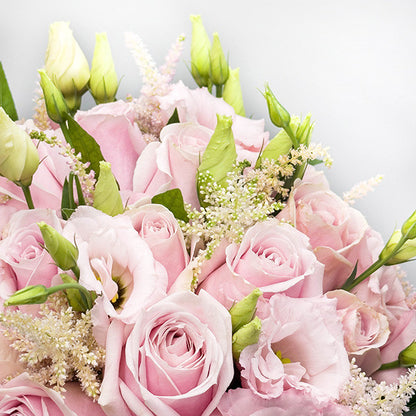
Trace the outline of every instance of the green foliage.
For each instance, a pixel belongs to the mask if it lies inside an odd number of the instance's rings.
[[[187,213],[184,207],[184,202],[183,197],[181,191],[177,188],[170,190],[154,196],[151,201],[152,203],[162,205],[169,209],[175,217],[176,219],[181,220],[188,223],[189,219]]]
[[[0,61],[0,105],[11,119],[14,121],[18,120],[18,116],[10,89],[3,69],[2,63]]]

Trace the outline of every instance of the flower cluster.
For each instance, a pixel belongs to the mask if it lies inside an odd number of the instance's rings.
[[[198,87],[193,89],[172,80],[185,38],[181,34],[159,69],[139,37],[128,33],[125,39],[144,78],[140,96],[116,100],[118,83],[107,35],[98,33],[91,68],[66,22],[52,24],[44,69],[39,70],[41,91],[32,120],[19,121],[5,77],[0,70],[0,88],[4,93],[0,121],[0,414],[24,414],[28,416],[138,415],[183,416],[309,415],[313,416],[400,415],[416,403],[416,294],[398,265],[416,257],[416,211],[385,242],[352,204],[380,181],[379,176],[359,185],[341,198],[332,191],[319,164],[332,165],[326,147],[310,142],[314,124],[309,115],[302,119],[289,113],[266,84],[264,94],[271,121],[280,131],[270,137],[263,120],[246,118],[238,70],[230,67],[216,32],[210,40],[199,16],[192,16],[191,73]],[[82,96],[89,90],[98,105],[81,111]]]

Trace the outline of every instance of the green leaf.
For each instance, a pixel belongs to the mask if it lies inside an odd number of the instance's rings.
[[[14,121],[18,120],[18,116],[10,89],[3,69],[2,63],[0,61],[0,105],[11,119]]]
[[[313,166],[318,165],[324,162],[322,161],[324,160],[318,159],[312,159],[314,160],[310,160],[309,159],[308,164]]]
[[[261,162],[266,159],[273,160],[278,160],[279,156],[284,155],[288,153],[292,147],[292,141],[288,135],[284,130],[281,130],[266,146],[257,160],[255,168],[259,168],[261,166]]]
[[[407,404],[409,411],[403,413],[403,416],[416,416],[416,395],[415,393]]]
[[[226,182],[227,173],[231,171],[236,161],[237,156],[235,143],[233,134],[231,129],[232,125],[232,117],[217,115],[217,126],[202,156],[201,164],[198,169],[198,173],[205,173],[209,172],[212,176],[214,181],[223,186],[227,185]]]
[[[189,220],[187,213],[184,207],[184,202],[183,197],[181,192],[178,188],[174,188],[176,189],[169,190],[163,193],[155,195],[151,200],[152,203],[162,205],[169,209],[175,217],[175,218],[183,221],[188,222]]]
[[[95,177],[98,178],[99,174],[99,162],[104,160],[100,147],[94,138],[85,131],[69,114],[67,117],[67,126],[63,123],[61,123],[61,128],[67,141],[74,149],[76,153],[81,153],[81,160],[85,163],[89,162],[90,164],[86,172],[93,170],[95,173]]]
[[[176,107],[172,115],[169,120],[168,119],[167,125],[175,123],[179,123],[180,120],[179,119],[177,108]]]
[[[342,287],[342,289],[349,291],[349,286],[353,283],[355,279],[357,274],[358,262],[359,261],[357,261],[353,270],[348,278]]]

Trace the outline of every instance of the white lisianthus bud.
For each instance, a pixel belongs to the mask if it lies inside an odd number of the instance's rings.
[[[116,75],[110,47],[106,33],[96,33],[96,41],[93,59],[91,69],[91,74],[89,83],[91,92],[97,104],[105,103],[114,101],[118,86],[117,73]]]
[[[68,22],[56,22],[50,25],[48,47],[46,52],[45,63],[45,69],[47,74],[63,94],[71,111],[76,111],[79,107],[82,94],[87,90],[87,86],[90,76],[89,66],[86,58],[78,44],[74,38]]]
[[[39,156],[36,148],[28,134],[11,120],[1,106],[0,108],[0,175],[5,177],[13,182],[17,182],[22,185],[27,186],[31,184],[33,175],[37,169],[39,164]]]

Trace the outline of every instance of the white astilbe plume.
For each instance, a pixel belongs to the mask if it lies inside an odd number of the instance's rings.
[[[170,50],[162,67],[158,69],[142,40],[138,35],[128,32],[125,36],[126,45],[130,50],[141,72],[143,84],[141,91],[141,97],[134,101],[137,113],[136,118],[136,122],[144,135],[144,139],[149,142],[159,140],[159,135],[162,128],[166,125],[167,121],[166,116],[161,112],[158,96],[164,96],[170,92],[170,83],[174,76],[177,63],[183,49],[184,36],[180,35]]]
[[[375,186],[379,184],[383,180],[383,175],[378,175],[365,181],[361,181],[348,191],[343,194],[344,201],[351,205],[355,203],[357,199],[360,199],[367,195],[370,192],[374,190]]]

